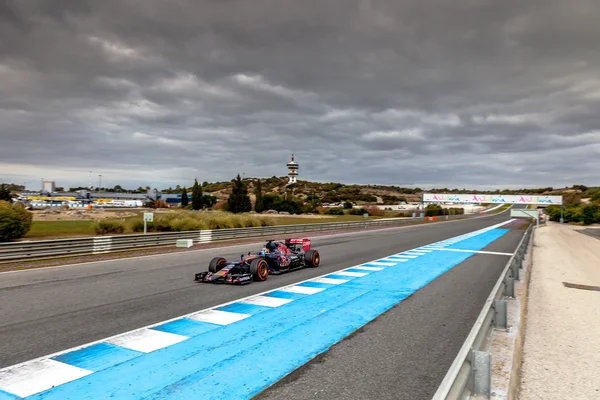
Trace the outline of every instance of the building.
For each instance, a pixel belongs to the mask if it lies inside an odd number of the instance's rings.
[[[289,170],[288,177],[289,175],[289,179],[288,186],[297,182],[297,178],[299,165],[294,159],[294,154],[292,154],[291,161],[287,163],[287,167]]]
[[[42,190],[45,192],[52,193],[56,191],[56,188],[55,181],[43,181],[43,183]]]

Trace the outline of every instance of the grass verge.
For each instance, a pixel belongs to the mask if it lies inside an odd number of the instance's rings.
[[[256,226],[305,224],[358,221],[364,220],[363,216],[348,215],[338,216],[317,217],[305,216],[301,217],[269,215],[239,214],[239,215],[224,213],[195,213],[183,211],[179,213],[155,214],[155,223],[148,225],[148,232],[158,231],[162,232],[171,231],[181,231],[211,229],[236,228]],[[92,220],[60,220],[58,221],[32,221],[32,227],[24,239],[43,240],[79,237],[94,236],[99,234],[96,230],[97,222]],[[123,234],[129,234],[143,232],[143,226],[142,215],[133,217],[108,219],[102,221],[102,223],[120,224],[124,227]],[[369,217],[369,219],[375,219],[383,217]],[[112,235],[108,231],[106,235]]]

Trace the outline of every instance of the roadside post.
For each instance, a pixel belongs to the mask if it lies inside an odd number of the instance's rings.
[[[148,233],[147,232],[147,222],[153,222],[154,213],[144,213],[144,234]]]
[[[561,205],[561,210],[560,223],[563,224],[563,215],[564,205]]]

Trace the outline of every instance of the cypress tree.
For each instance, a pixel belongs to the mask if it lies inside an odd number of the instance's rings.
[[[186,186],[181,189],[181,199],[182,199],[181,203],[181,207],[184,208],[189,205],[189,200],[188,198]]]
[[[246,212],[250,211],[252,207],[251,202],[247,189],[245,185],[242,181],[239,173],[236,178],[237,179],[232,180],[232,192],[228,200],[228,209],[230,212],[237,213]]]
[[[204,200],[202,194],[202,190],[196,178],[192,190],[192,199],[191,197],[192,204],[192,208],[195,210],[199,210],[203,208],[204,204]]]
[[[255,210],[258,214],[264,211],[264,203],[262,193],[262,184],[260,178],[259,178],[256,183],[254,193],[256,197],[255,204]]]

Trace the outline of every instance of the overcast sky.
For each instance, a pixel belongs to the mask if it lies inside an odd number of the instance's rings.
[[[54,180],[60,186],[89,185],[90,171],[95,186],[101,173],[103,185],[166,187],[191,184],[196,176],[201,181],[230,180],[238,173],[254,177],[283,176],[292,151],[300,165],[300,180],[429,187],[488,188],[562,186],[577,184],[600,185],[600,3],[596,0],[245,0],[101,0],[0,0],[0,180],[39,188],[41,179]]]

